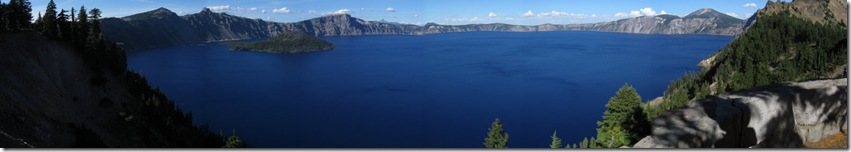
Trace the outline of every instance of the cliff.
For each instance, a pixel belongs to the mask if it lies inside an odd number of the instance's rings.
[[[89,65],[94,63],[84,57],[83,53],[64,43],[48,39],[31,30],[18,33],[0,33],[0,69],[4,69],[0,76],[0,142],[0,148],[45,148],[56,147],[60,148],[127,147],[217,147],[223,145],[222,137],[214,135],[204,128],[196,128],[191,121],[191,114],[185,115],[161,94],[144,93],[156,91],[147,86],[147,80],[131,72],[112,73],[98,72]]]
[[[567,25],[547,24],[530,26],[505,24],[501,23],[458,25],[442,25],[430,23],[423,26],[376,21],[366,21],[347,14],[333,14],[302,21],[289,23],[270,22],[259,19],[252,19],[230,15],[226,13],[215,13],[206,8],[198,13],[182,16],[178,16],[165,8],[120,18],[108,18],[102,20],[102,27],[107,39],[121,43],[125,49],[135,50],[182,45],[188,45],[206,42],[263,38],[270,37],[285,31],[301,31],[316,36],[384,35],[418,35],[457,32],[471,32],[490,31],[513,32],[558,31],[574,30],[655,34],[695,34],[736,35],[742,31],[743,21],[710,9],[702,9],[682,18],[671,15],[645,16],[592,24],[571,24]]]
[[[716,11],[712,9],[705,8],[696,11],[682,18],[677,16],[671,15],[644,16],[618,20],[619,21],[597,23],[593,24],[578,24],[568,25],[564,28],[567,30],[582,30],[595,31],[618,32],[648,34],[699,34],[722,35],[736,35],[742,31],[743,24],[742,20]]]
[[[755,88],[732,93],[727,93],[703,99],[690,103],[686,107],[665,112],[658,117],[652,120],[652,135],[640,140],[633,148],[758,148],[802,148],[811,143],[815,143],[834,134],[847,132],[848,126],[848,82],[846,77],[841,79],[820,80],[780,84]],[[847,146],[847,142],[838,146]]]

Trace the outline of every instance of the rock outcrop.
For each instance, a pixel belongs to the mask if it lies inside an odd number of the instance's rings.
[[[597,23],[593,24],[580,24],[566,25],[565,30],[582,30],[595,31],[618,32],[648,34],[699,34],[722,35],[737,35],[742,31],[743,25],[743,20],[718,12],[712,9],[705,8],[694,12],[682,18],[672,15],[644,16],[618,20],[619,21]]]
[[[762,87],[706,98],[690,103],[683,108],[667,111],[652,121],[653,128],[652,135],[643,139],[632,147],[639,148],[724,148],[767,147],[796,148],[803,147],[805,142],[816,142],[828,136],[847,129],[848,109],[848,82],[846,77],[841,79],[821,80],[793,83],[786,83]]]
[[[101,20],[103,30],[107,39],[121,43],[125,49],[134,50],[181,45],[188,45],[206,42],[263,38],[267,38],[285,31],[300,31],[317,36],[381,35],[418,35],[457,32],[471,32],[490,31],[513,32],[558,31],[574,30],[635,33],[646,34],[695,34],[736,35],[742,31],[743,21],[711,9],[702,9],[683,18],[671,15],[646,16],[624,19],[616,21],[587,24],[570,24],[566,25],[546,24],[529,26],[498,23],[484,24],[454,25],[441,25],[433,23],[429,23],[422,26],[381,21],[366,21],[347,14],[333,14],[298,22],[286,23],[273,22],[230,15],[226,13],[217,13],[205,8],[199,13],[179,16],[163,7],[152,11],[120,18],[108,18]]]

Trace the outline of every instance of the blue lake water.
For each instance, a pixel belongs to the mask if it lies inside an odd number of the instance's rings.
[[[678,78],[688,71],[698,71],[697,63],[729,42],[734,37],[695,35],[649,35],[614,33],[565,31],[516,33],[504,32],[452,33],[421,36],[357,36],[321,37],[337,45],[335,50],[300,54],[279,54],[228,51],[228,46],[219,43],[149,50],[128,54],[129,68],[145,75],[153,86],[158,86],[183,109],[193,112],[196,123],[208,123],[212,130],[223,130],[227,133],[234,129],[251,147],[317,147],[326,148],[345,147],[436,148],[480,148],[492,121],[499,117],[510,136],[508,146],[518,148],[548,148],[554,129],[565,143],[574,143],[595,135],[596,121],[601,120],[605,104],[625,82],[635,87],[644,101],[661,96],[669,82]]]

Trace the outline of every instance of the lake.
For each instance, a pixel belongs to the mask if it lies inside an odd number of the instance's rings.
[[[219,43],[148,50],[128,54],[128,67],[146,76],[152,86],[157,86],[185,111],[192,111],[196,124],[208,123],[213,131],[223,130],[227,134],[234,130],[250,147],[385,148],[481,148],[488,129],[495,118],[500,118],[509,137],[508,148],[548,148],[553,131],[557,130],[564,143],[578,143],[585,137],[595,136],[596,121],[600,121],[607,102],[621,86],[627,83],[635,87],[644,101],[661,96],[669,83],[688,72],[699,72],[698,62],[712,54],[734,38],[727,36],[685,35],[651,35],[595,32],[563,31],[559,32],[489,32],[453,33],[419,36],[394,35],[321,37],[337,46],[334,50],[299,54],[279,54],[229,51],[227,46]]]

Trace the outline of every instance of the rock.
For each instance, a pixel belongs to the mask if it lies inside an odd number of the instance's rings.
[[[771,147],[800,148],[804,142],[817,142],[822,139],[847,128],[848,98],[847,78],[838,79],[779,84],[755,88],[706,98],[690,103],[685,107],[664,112],[658,117],[652,120],[653,130],[650,139],[646,138],[641,140],[635,147],[648,148],[666,147],[683,148],[707,148],[711,147],[722,148]]]

